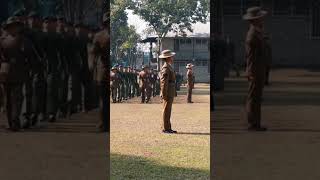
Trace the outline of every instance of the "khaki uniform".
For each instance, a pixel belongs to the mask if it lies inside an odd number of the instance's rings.
[[[116,102],[117,98],[117,91],[119,84],[119,78],[118,73],[115,73],[111,71],[110,74],[110,86],[112,101],[115,102]]]
[[[249,77],[250,75],[253,79],[249,81],[249,88],[246,106],[246,110],[248,123],[254,126],[260,126],[261,116],[261,103],[262,95],[265,79],[265,41],[262,34],[259,30],[252,26],[251,26],[247,34],[245,47],[246,51],[247,68],[246,70]]]
[[[96,34],[93,41],[95,54],[100,57],[97,59],[96,66],[96,70],[94,73],[94,78],[92,79],[96,80],[98,86],[99,92],[99,97],[100,101],[99,105],[100,113],[100,120],[99,127],[101,130],[109,132],[110,131],[109,114],[108,112],[109,108],[109,104],[107,95],[107,91],[109,88],[108,80],[110,79],[108,71],[110,68],[109,69],[110,64],[109,59],[109,55],[105,52],[108,52],[110,48],[109,43],[110,45],[110,39],[109,34],[106,30],[102,30]]]
[[[193,71],[189,69],[188,68],[187,75],[187,90],[188,88],[187,97],[187,102],[192,102],[192,90],[194,87],[194,78]]]
[[[161,94],[163,101],[163,126],[163,130],[171,130],[171,124],[170,120],[171,114],[172,105],[175,95],[176,92],[175,87],[176,76],[174,71],[172,67],[167,63],[165,63],[162,67],[161,71],[160,84],[161,90]]]
[[[145,103],[144,102],[146,101],[147,103],[150,99],[151,95],[151,89],[150,74],[144,71],[141,71],[139,74],[139,86],[141,93],[141,102]]]
[[[11,34],[7,34],[2,36],[0,41],[1,43],[1,49],[3,56],[0,60],[0,83],[3,86],[6,102],[7,118],[9,127],[16,130],[20,128],[21,126],[19,117],[21,113],[23,98],[22,89],[24,81],[25,81],[26,65],[27,64],[23,49],[24,43],[23,37],[21,35],[15,36],[9,35]]]

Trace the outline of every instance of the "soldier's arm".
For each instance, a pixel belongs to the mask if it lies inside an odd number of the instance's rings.
[[[169,72],[168,68],[163,68],[161,72],[160,80],[160,84],[161,90],[162,98],[166,100],[168,96],[168,92],[169,78],[169,74],[168,70]]]

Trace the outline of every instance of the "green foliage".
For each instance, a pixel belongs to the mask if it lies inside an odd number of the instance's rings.
[[[130,9],[134,10],[134,13],[138,15],[147,22],[150,27],[152,27],[157,34],[160,38],[165,37],[168,32],[173,31],[173,32],[185,34],[187,30],[192,32],[192,23],[201,22],[207,22],[210,6],[210,0],[132,0],[130,4]]]
[[[110,11],[111,34],[111,53],[112,59],[116,59],[116,53],[121,58],[125,56],[129,56],[128,50],[129,51],[136,52],[136,47],[137,43],[140,38],[138,34],[137,35],[136,30],[134,26],[128,26],[128,18],[126,10],[129,4],[129,0],[112,0],[111,3]]]

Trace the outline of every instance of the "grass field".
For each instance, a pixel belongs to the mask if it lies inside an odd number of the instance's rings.
[[[178,134],[170,135],[161,133],[161,116],[162,106],[159,102],[159,97],[153,98],[151,104],[140,104],[131,102],[139,102],[139,99],[132,99],[130,103],[112,104],[111,107],[111,179],[117,180],[120,179],[137,179],[141,180],[166,179],[181,179],[185,180],[204,179],[210,179],[210,135],[209,86],[204,84],[197,84],[195,89],[193,98],[194,104],[186,104],[186,89],[183,87],[177,98],[173,106],[172,117],[172,125],[173,129],[178,131]]]

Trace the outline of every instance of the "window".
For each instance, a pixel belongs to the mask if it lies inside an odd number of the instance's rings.
[[[320,38],[320,3],[318,1],[314,1],[312,4],[312,14],[311,18],[312,16],[311,27],[311,34],[312,38]]]
[[[179,39],[175,39],[174,42],[174,51],[179,51],[180,49],[180,45],[179,47],[180,42],[179,44]]]
[[[261,6],[261,1],[259,0],[242,0],[242,14],[245,14],[248,8],[255,6]]]
[[[309,10],[310,0],[292,0],[292,5],[293,15],[296,16],[307,16],[309,14]]]
[[[200,44],[199,45],[201,44],[201,39],[196,39],[196,44]]]
[[[207,45],[208,42],[207,39],[203,39],[202,42],[203,45]]]
[[[186,41],[186,44],[191,44],[192,42],[190,38],[189,37]]]
[[[223,3],[223,11],[224,15],[240,15],[241,7],[241,0],[224,0]]]
[[[202,64],[202,66],[207,66],[208,64],[208,62],[207,61],[203,61]]]
[[[182,44],[180,45],[185,44],[185,39],[180,39],[180,44]]]
[[[273,0],[273,15],[289,15],[291,12],[291,0]]]

